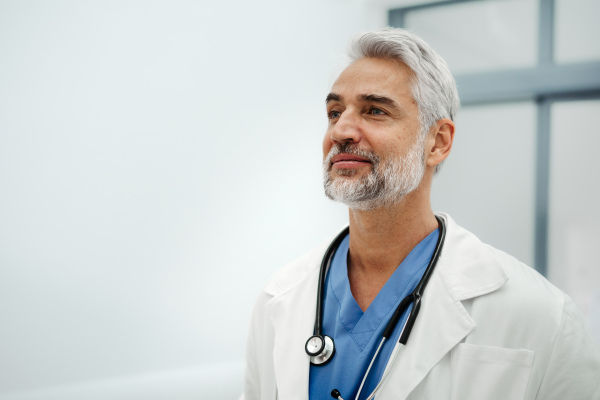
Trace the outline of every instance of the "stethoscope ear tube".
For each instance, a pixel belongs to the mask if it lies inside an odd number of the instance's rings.
[[[441,253],[445,239],[446,229],[444,220],[440,217],[436,215],[435,217],[438,222],[439,233],[438,238],[435,249],[429,264],[421,280],[418,284],[413,293],[418,296],[422,296],[425,286],[426,286],[435,266],[436,265]]]
[[[409,315],[406,322],[399,340],[399,343],[406,345],[409,336],[415,323],[418,314],[420,310],[421,302],[421,295],[415,295],[414,298],[413,306]]]
[[[444,220],[440,217],[436,215],[435,217],[438,223],[439,233],[438,238],[434,252],[427,268],[421,280],[411,295],[413,303],[413,306],[404,327],[399,340],[399,343],[406,345],[407,342],[421,307],[421,301],[422,295],[441,253],[445,239],[446,229]]]
[[[438,222],[439,232],[438,238],[435,249],[429,264],[421,280],[412,293],[404,298],[396,309],[392,317],[384,330],[383,337],[388,338],[390,337],[399,320],[406,309],[412,302],[413,306],[400,336],[399,342],[404,345],[406,344],[416,320],[421,306],[421,299],[424,289],[439,258],[440,254],[445,238],[445,223],[441,217],[435,216]]]
[[[401,316],[413,300],[414,295],[412,293],[404,298],[396,309],[390,320],[387,325],[383,333],[383,337],[387,339],[391,336]]]

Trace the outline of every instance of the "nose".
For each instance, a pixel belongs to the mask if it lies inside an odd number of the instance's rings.
[[[360,123],[360,117],[349,109],[348,109],[343,112],[335,123],[331,128],[330,135],[332,141],[338,143],[342,142],[357,143],[362,139],[362,133]]]

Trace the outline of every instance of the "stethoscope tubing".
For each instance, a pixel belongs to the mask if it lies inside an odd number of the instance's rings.
[[[369,373],[383,345],[392,334],[401,317],[408,307],[412,304],[412,308],[400,333],[398,344],[404,346],[407,342],[420,310],[423,293],[441,253],[445,239],[446,231],[445,223],[442,217],[435,215],[438,225],[439,233],[435,249],[431,259],[421,279],[413,291],[401,301],[384,330],[381,341],[373,357],[361,382],[356,398],[358,400]],[[322,335],[322,328],[324,301],[325,283],[327,273],[332,261],[333,255],[349,232],[348,226],[334,239],[327,249],[321,263],[317,293],[317,302],[314,331],[314,335],[309,341],[316,336],[322,339],[325,347],[325,339],[329,339],[334,350],[321,365],[329,361],[336,351],[331,338]],[[367,400],[372,400],[391,369],[387,368],[384,374]],[[391,363],[393,365],[400,349],[394,348]],[[334,390],[331,395],[335,397],[333,393],[340,391]]]
[[[400,343],[406,344],[410,335],[420,309],[422,295],[441,253],[446,233],[445,221],[440,217],[436,215],[435,217],[438,223],[439,233],[434,253],[423,276],[413,291],[401,301],[387,325],[383,333],[383,337],[388,338],[390,337],[401,316],[412,302],[413,306],[399,340]],[[326,276],[334,254],[337,249],[349,232],[349,227],[347,227],[339,233],[329,246],[326,251],[321,263],[319,277],[319,283],[317,291],[317,300],[314,331],[314,335],[322,335],[322,327],[324,303],[323,298],[325,290],[325,286]]]
[[[322,335],[322,319],[324,304],[323,297],[325,290],[326,275],[331,263],[333,255],[341,243],[348,234],[349,232],[349,227],[346,227],[343,231],[339,233],[329,246],[326,251],[321,263],[319,278],[319,283],[317,291],[317,302],[315,318],[314,335]]]
[[[411,303],[414,304],[412,308],[399,339],[399,343],[406,345],[407,342],[421,307],[421,301],[424,290],[430,278],[434,268],[438,261],[445,238],[446,231],[445,224],[442,218],[435,215],[438,222],[439,233],[435,249],[431,259],[425,271],[423,276],[411,294],[410,294],[403,299],[395,311],[392,317],[388,323],[384,331],[383,336],[389,338],[402,315]]]

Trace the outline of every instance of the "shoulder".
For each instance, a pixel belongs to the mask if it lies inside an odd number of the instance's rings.
[[[563,320],[563,315],[567,308],[568,296],[532,267],[527,265],[514,257],[489,245],[483,244],[488,248],[490,253],[506,274],[507,278],[506,284],[501,287],[494,296],[496,301],[503,303],[505,311],[513,315],[516,323],[529,324],[534,323],[545,329],[547,334],[558,330]]]
[[[566,303],[570,300],[567,295],[555,286],[533,268],[523,263],[507,253],[489,246],[492,253],[507,275],[507,282],[490,298],[504,313],[508,314],[512,323],[522,327],[531,327],[531,332],[537,332],[548,339],[556,336],[564,320],[564,314],[568,308]]]
[[[507,337],[515,337],[514,332],[526,327],[531,327],[530,333],[537,332],[546,336],[552,332],[557,332],[560,326],[565,308],[566,295],[535,270],[512,256],[481,241],[472,233],[456,224],[449,216],[445,216],[448,228],[447,239],[443,255],[445,259],[443,274],[454,292],[455,297],[466,305],[478,326],[478,332],[493,335],[494,331],[498,332],[500,326],[505,326],[509,329],[513,329],[513,334],[505,333]],[[483,327],[489,325],[489,332]]]
[[[448,266],[442,273],[446,275],[453,285],[457,296],[459,300],[476,297],[481,294],[510,292],[514,301],[526,301],[539,299],[552,300],[562,308],[565,300],[565,295],[534,269],[507,253],[481,241],[477,236],[457,224],[447,215],[443,215],[447,222],[447,237],[443,255]]]
[[[498,261],[507,275],[508,279],[505,290],[510,292],[511,296],[518,296],[513,300],[522,302],[526,304],[532,302],[541,304],[538,305],[550,305],[558,308],[562,311],[567,297],[563,292],[551,283],[535,269],[523,263],[514,257],[502,251],[489,246],[495,257]]]

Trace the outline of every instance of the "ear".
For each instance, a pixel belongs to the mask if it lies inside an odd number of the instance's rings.
[[[434,167],[439,164],[448,157],[452,147],[454,137],[455,127],[454,122],[447,118],[445,118],[438,121],[430,131],[429,134],[430,139],[428,141],[429,146],[427,156],[426,165]]]

